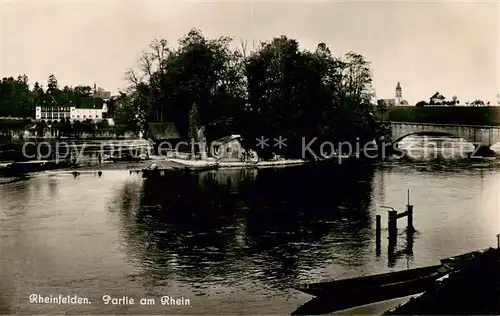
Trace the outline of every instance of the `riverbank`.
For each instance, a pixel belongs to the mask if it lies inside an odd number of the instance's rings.
[[[248,168],[271,167],[277,167],[284,166],[299,165],[307,163],[307,161],[299,159],[287,159],[267,161],[248,162],[240,161],[218,161],[214,159],[198,160],[189,160],[169,158],[167,159],[177,164],[183,165],[190,168],[209,168],[211,167],[220,169],[223,168]]]

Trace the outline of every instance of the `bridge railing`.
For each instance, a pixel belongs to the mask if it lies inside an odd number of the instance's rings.
[[[447,124],[435,123],[415,122],[409,122],[389,121],[376,121],[376,123],[387,124],[392,124],[413,125],[423,125],[432,126],[451,127],[455,127],[476,128],[486,129],[490,128],[499,128],[500,130],[500,126],[490,125],[475,125],[455,124]]]

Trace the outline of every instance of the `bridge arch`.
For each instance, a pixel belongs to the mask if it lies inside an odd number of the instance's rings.
[[[441,132],[435,132],[430,131],[426,132],[412,132],[408,134],[401,136],[400,137],[390,142],[394,145],[402,141],[404,139],[411,136],[447,136],[453,138],[459,139],[463,139],[463,138],[458,136],[451,133]],[[470,142],[469,140],[465,139],[466,141]]]

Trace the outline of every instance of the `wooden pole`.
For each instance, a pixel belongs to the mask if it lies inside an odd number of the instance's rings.
[[[410,232],[414,232],[415,230],[413,224],[413,208],[414,206],[410,204],[410,191],[408,188],[407,195],[407,205],[406,209],[407,215],[407,231]]]
[[[497,237],[497,248],[500,249],[500,234],[498,234]]]
[[[381,215],[376,215],[376,254],[379,255],[380,255],[381,251]]]
[[[388,211],[388,229],[389,239],[390,241],[394,241],[396,240],[397,232],[397,211],[394,211],[390,210],[392,211]]]
[[[415,230],[413,224],[413,205],[407,205],[407,231],[411,231],[412,232]]]

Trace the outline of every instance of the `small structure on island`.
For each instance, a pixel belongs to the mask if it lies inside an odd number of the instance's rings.
[[[253,150],[249,150],[245,149],[242,143],[242,137],[239,135],[231,135],[216,140],[211,143],[210,148],[210,153],[211,157],[216,159],[220,162],[224,162],[228,163],[232,166],[237,166],[231,163],[242,163],[244,165],[248,163],[258,163],[259,159],[257,152]]]
[[[231,135],[216,140],[211,143],[210,149],[210,153],[213,158],[224,161],[240,161],[244,160],[244,154],[245,150],[242,145],[240,135]]]
[[[166,154],[166,152],[174,150],[181,140],[181,137],[175,125],[175,123],[171,122],[164,122],[160,123],[148,123],[148,129],[146,133],[146,138],[150,139],[154,144],[154,151],[155,155],[162,155]]]

